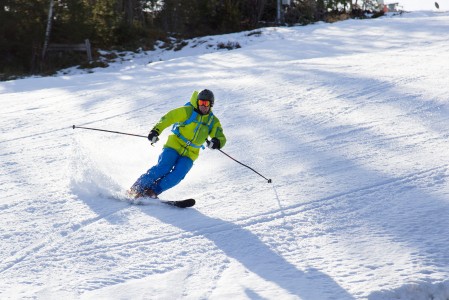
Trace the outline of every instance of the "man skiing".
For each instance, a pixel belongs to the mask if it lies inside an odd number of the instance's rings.
[[[160,133],[170,125],[174,125],[172,131],[174,133],[169,136],[156,165],[149,169],[145,174],[141,175],[128,191],[129,195],[135,198],[146,197],[157,198],[158,195],[178,184],[186,175],[193,165],[193,163],[198,157],[200,149],[204,149],[203,143],[207,141],[207,147],[211,149],[220,149],[225,145],[226,139],[219,120],[212,112],[212,108],[214,104],[214,94],[209,89],[205,89],[200,92],[196,91],[193,93],[189,103],[184,106],[174,109],[165,114],[153,128],[148,135],[148,139],[152,144],[158,142]],[[211,140],[206,140],[210,136]]]

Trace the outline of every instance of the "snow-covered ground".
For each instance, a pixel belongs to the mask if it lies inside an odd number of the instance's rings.
[[[0,299],[418,299],[449,299],[449,13],[422,12],[387,18],[312,25],[304,27],[277,28],[191,40],[181,51],[134,54],[106,69],[99,69],[90,74],[76,74],[77,69],[65,70],[64,75],[48,78],[32,78],[0,83],[0,237]],[[164,132],[160,142],[153,147],[143,138],[71,128],[72,124],[145,135],[166,111],[184,104],[194,90],[209,88],[216,94],[215,114],[220,118],[229,142],[223,150],[274,181],[270,183],[217,151],[204,150],[183,183],[160,196],[167,199],[194,197],[198,205],[185,210],[158,205],[135,206],[108,197],[125,191],[135,179],[156,162],[169,131]],[[215,51],[217,43],[238,42],[241,49]]]

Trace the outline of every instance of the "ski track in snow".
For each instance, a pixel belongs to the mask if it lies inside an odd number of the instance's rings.
[[[449,217],[449,164],[447,160],[449,125],[447,77],[449,15],[431,13],[401,18],[386,18],[287,28],[266,28],[258,37],[243,33],[204,38],[196,48],[184,49],[186,58],[165,52],[154,54],[165,61],[144,65],[150,58],[146,54],[89,75],[68,75],[49,78],[33,78],[1,83],[0,228],[3,245],[0,249],[0,299],[372,299],[449,299]],[[211,88],[218,98],[215,111],[224,126],[228,141],[224,151],[273,179],[272,185],[217,152],[205,150],[188,176],[179,186],[163,195],[167,199],[194,197],[197,201],[195,208],[182,210],[159,205],[139,206],[112,200],[108,196],[123,192],[143,172],[156,161],[163,142],[152,147],[143,139],[71,129],[73,124],[143,134],[169,109],[184,104],[193,89]],[[234,51],[210,53],[206,46],[237,39],[243,48]]]

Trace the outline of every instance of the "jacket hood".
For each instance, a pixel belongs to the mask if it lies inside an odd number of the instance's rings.
[[[198,95],[199,93],[198,91],[194,91],[191,97],[190,102],[192,106],[196,109],[198,109],[197,100]]]

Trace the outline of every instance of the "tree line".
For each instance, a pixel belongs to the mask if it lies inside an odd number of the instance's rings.
[[[96,49],[134,50],[138,48],[151,51],[156,41],[173,37],[181,39],[214,34],[220,34],[254,29],[262,26],[284,24],[307,24],[322,20],[327,22],[334,16],[344,14],[350,16],[363,16],[360,12],[368,8],[375,8],[378,2],[374,0],[291,0],[288,6],[280,0],[102,0],[0,0],[0,81],[9,78],[13,75],[41,74],[79,63],[81,54],[74,54],[65,60],[60,60],[61,53],[56,57],[45,57],[45,42],[70,44],[81,43],[87,38]]]

